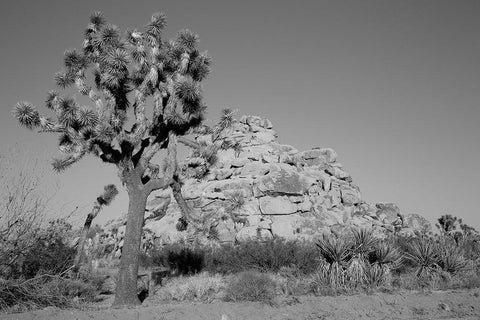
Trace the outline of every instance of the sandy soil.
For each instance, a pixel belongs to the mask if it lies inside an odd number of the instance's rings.
[[[319,297],[305,296],[296,298],[292,297],[280,298],[271,305],[259,303],[228,303],[224,302],[202,303],[172,303],[157,305],[149,305],[131,309],[109,309],[105,307],[106,303],[96,306],[97,310],[63,310],[52,308],[20,314],[0,314],[0,319],[9,320],[47,319],[58,320],[70,319],[81,320],[93,319],[98,320],[171,320],[176,319],[195,320],[199,319],[212,320],[254,320],[258,319],[293,320],[302,319],[306,320],[325,319],[339,320],[348,319],[453,319],[480,319],[480,289],[466,290],[435,292],[410,292],[391,294],[378,293],[370,295],[344,296],[334,297]]]

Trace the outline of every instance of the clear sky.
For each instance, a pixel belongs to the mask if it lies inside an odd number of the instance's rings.
[[[339,160],[352,175],[367,202],[395,202],[403,213],[419,213],[432,221],[443,214],[451,213],[480,230],[479,196],[480,189],[480,1],[452,0],[385,0],[239,1],[218,0],[166,1],[17,0],[0,2],[0,148],[2,152],[15,145],[43,163],[46,172],[50,174],[49,159],[57,154],[55,136],[39,135],[20,127],[10,115],[16,101],[26,100],[42,107],[47,90],[54,89],[53,74],[61,69],[64,50],[81,46],[83,31],[91,11],[102,10],[107,18],[122,29],[145,26],[153,12],[164,11],[168,17],[167,36],[173,37],[179,29],[188,28],[200,35],[202,49],[207,49],[213,58],[213,71],[204,84],[205,99],[209,107],[209,118],[215,119],[222,107],[239,108],[239,114],[265,115],[272,121],[282,143],[290,144],[301,150],[317,146],[332,147],[339,153]],[[55,202],[69,207],[80,206],[79,222],[106,183],[120,184],[114,167],[100,163],[98,159],[86,158],[66,172],[45,183],[55,181],[60,185]],[[127,210],[126,193],[122,190],[119,199],[101,213],[99,223]]]

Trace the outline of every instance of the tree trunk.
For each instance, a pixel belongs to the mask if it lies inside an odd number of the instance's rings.
[[[98,202],[96,202],[91,212],[88,214],[81,233],[78,245],[77,252],[74,262],[74,268],[77,272],[80,265],[81,264],[84,254],[84,248],[86,239],[91,226],[93,220],[97,215],[100,210],[101,207]]]
[[[146,203],[148,195],[145,191],[135,187],[131,188],[127,186],[129,198],[129,206],[123,247],[121,256],[120,267],[117,279],[115,298],[113,305],[114,307],[137,305],[141,303],[137,296],[137,280],[139,263],[138,258],[140,250]]]

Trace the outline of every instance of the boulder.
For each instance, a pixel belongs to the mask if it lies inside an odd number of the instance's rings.
[[[259,198],[259,203],[262,214],[267,215],[286,215],[290,214],[295,213],[298,209],[297,205],[289,201],[288,197],[276,197],[267,196]]]
[[[239,155],[239,157],[247,158],[248,159],[252,161],[261,161],[262,159],[262,155],[268,153],[274,153],[274,148],[268,144],[264,145],[256,145],[254,146],[249,144],[245,146],[244,146],[242,150]]]
[[[338,184],[333,184],[329,192],[328,190],[328,196],[329,194],[332,203],[331,206],[334,207],[340,205],[342,201],[340,188]]]
[[[253,193],[252,188],[252,183],[253,183],[251,178],[237,178],[233,179],[230,179],[212,182],[208,183],[206,187],[203,192],[205,193],[220,192],[224,193],[227,191],[239,190],[243,192],[244,196],[248,198],[252,197]]]
[[[267,229],[267,230],[271,229],[271,227],[272,221],[270,219],[263,217],[262,218],[258,223],[257,226],[260,229]]]
[[[258,132],[253,136],[251,141],[251,145],[260,145],[269,143],[275,141],[276,137],[275,138],[275,133],[271,130],[263,132]]]
[[[338,179],[343,180],[350,178],[350,174],[345,171],[341,168],[336,166],[329,166],[326,168],[326,172]]]
[[[350,219],[350,224],[357,227],[366,228],[364,227],[370,228],[372,227],[372,223],[370,219],[369,220],[367,215],[367,217],[363,216],[355,215]]]
[[[155,219],[159,219],[165,215],[167,209],[171,202],[171,196],[169,193],[168,195],[164,195],[156,196],[152,199],[148,201],[146,209],[149,213],[148,218]]]
[[[222,220],[221,219],[215,227],[215,228],[217,232],[218,242],[221,243],[232,243],[235,241],[236,235],[235,226],[232,220]]]
[[[312,207],[312,202],[310,200],[306,200],[297,204],[298,210],[298,211],[305,212],[309,212],[311,211],[313,206]]]
[[[240,230],[236,235],[236,240],[240,242],[245,241],[253,240],[257,240],[258,238],[258,228],[255,226],[248,226],[250,227],[245,227]]]
[[[246,165],[249,161],[247,158],[234,158],[231,162],[231,167],[236,168],[240,168]]]
[[[319,148],[318,150],[324,155],[327,157],[327,161],[330,163],[336,162],[337,157],[337,153],[331,148]]]
[[[273,238],[271,232],[265,229],[261,229],[255,226],[251,226],[249,227],[245,227],[243,228],[238,232],[236,236],[236,240],[240,242],[244,241],[257,240],[265,240]]]
[[[294,167],[286,165],[288,166],[280,167],[280,170],[271,171],[266,175],[258,179],[256,186],[259,191],[264,194],[277,195],[295,195],[302,196],[314,182],[296,171]]]
[[[271,231],[274,237],[281,237],[288,240],[292,240],[298,238],[298,235],[301,231],[300,226],[303,219],[299,215],[294,214],[286,216],[276,216],[272,217]]]
[[[182,232],[177,230],[176,226],[181,215],[168,209],[167,215],[161,219],[152,221],[145,225],[144,229],[149,230],[153,235],[156,240],[155,242],[164,243],[168,243],[175,242],[182,238]]]
[[[299,152],[298,149],[297,149],[290,145],[275,143],[277,142],[273,142],[269,144],[273,149],[275,152],[280,154],[283,153],[290,155],[295,155]]]
[[[267,164],[257,161],[252,161],[243,166],[240,172],[240,177],[260,177],[266,175],[270,170],[270,166]]]
[[[342,204],[350,206],[361,203],[361,197],[360,193],[358,189],[350,185],[342,185],[340,188]]]
[[[376,206],[377,210],[376,214],[379,220],[388,225],[393,223],[400,219],[401,219],[400,211],[398,207],[394,204],[392,203],[378,203],[374,206]]]
[[[246,124],[250,126],[256,126],[268,129],[270,129],[273,127],[272,123],[268,119],[257,116],[247,115],[249,116],[242,116],[240,120],[239,119],[240,123]]]
[[[213,174],[216,180],[223,180],[227,179],[231,177],[233,173],[233,170],[229,169],[214,169],[213,171],[212,169],[212,174]]]
[[[320,211],[316,218],[324,224],[322,225],[331,226],[338,224],[342,224],[344,223],[344,219],[343,212],[339,210],[331,209],[329,209]]]
[[[278,154],[264,153],[266,154],[262,154],[261,158],[263,162],[268,163],[278,163],[280,162],[280,158]]]

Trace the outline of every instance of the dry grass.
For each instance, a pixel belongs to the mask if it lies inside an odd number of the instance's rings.
[[[94,301],[97,293],[96,285],[79,280],[68,279],[60,276],[44,275],[26,280],[22,279],[6,280],[0,280],[0,309],[9,309],[13,312],[19,312],[51,306],[63,308],[76,306],[80,303]]]
[[[155,298],[157,299],[169,301],[210,301],[216,298],[221,291],[225,288],[226,284],[225,278],[219,275],[211,275],[207,273],[202,273],[192,276],[181,276],[169,279],[160,287],[157,287],[155,291]]]
[[[226,287],[225,298],[226,301],[231,301],[235,302],[240,301],[250,301],[271,302],[276,295],[277,284],[276,283],[269,274],[262,273],[257,271],[252,270],[250,271],[244,271],[238,274],[231,279]]]

